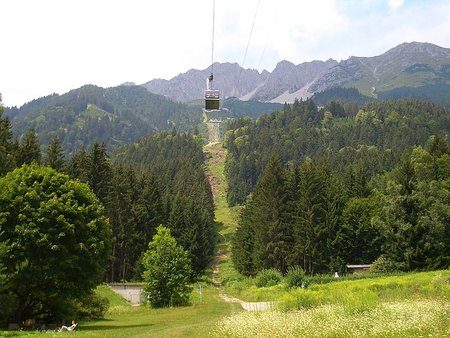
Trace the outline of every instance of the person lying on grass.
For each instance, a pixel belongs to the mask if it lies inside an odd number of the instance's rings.
[[[77,327],[78,323],[74,320],[72,320],[72,325],[68,327],[64,325],[59,329],[59,332],[63,331],[67,331],[71,332],[72,331]]]

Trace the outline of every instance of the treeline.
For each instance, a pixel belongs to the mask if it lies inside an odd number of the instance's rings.
[[[163,223],[170,229],[172,234],[190,255],[193,265],[193,269],[197,274],[206,267],[213,257],[216,242],[217,230],[214,218],[214,206],[211,188],[203,170],[204,157],[201,138],[197,138],[187,133],[173,131],[158,133],[143,139],[137,143],[122,148],[115,154],[115,162],[118,166],[133,163],[139,171],[153,173],[159,189],[163,214],[165,218]]]
[[[433,103],[415,100],[405,100],[378,102],[372,102],[361,108],[354,104],[343,105],[335,101],[319,111],[311,99],[284,106],[283,111],[262,117],[255,121],[245,118],[230,123],[225,142],[228,153],[226,164],[226,173],[229,183],[229,188],[227,198],[230,205],[242,204],[253,189],[264,168],[273,154],[277,154],[283,164],[293,165],[304,161],[307,156],[315,159],[326,158],[330,167],[340,175],[342,179],[348,179],[354,176],[367,181],[374,175],[393,168],[398,162],[404,151],[415,145],[424,145],[431,135],[447,135],[450,131],[450,114],[448,110]]]
[[[105,142],[110,148],[132,142],[152,132],[164,130],[169,130],[174,127],[180,130],[190,130],[201,122],[201,115],[197,109],[184,104],[178,103],[159,95],[152,94],[142,87],[138,86],[121,86],[109,88],[103,88],[91,85],[87,85],[62,95],[55,94],[34,100],[18,108],[14,107],[5,109],[5,114],[14,121],[13,130],[15,135],[22,136],[30,129],[34,129],[38,135],[43,145],[47,145],[54,134],[58,135],[64,149],[70,154],[77,150],[90,147],[94,142]]]
[[[366,104],[370,102],[375,101],[375,98],[369,97],[362,94],[355,88],[350,88],[336,87],[320,92],[316,93],[311,97],[314,102],[319,106],[325,106],[333,101],[338,102],[342,105],[351,104],[356,104],[360,106]]]
[[[374,262],[373,266],[376,271],[421,270],[447,268],[450,263],[450,191],[449,187],[450,173],[450,143],[442,138],[433,136],[427,150],[419,146],[411,149],[391,171],[373,178],[369,183],[365,177],[345,181],[340,172],[332,169],[328,161],[305,159],[303,163],[285,167],[278,158],[272,157],[267,165],[242,213],[233,244],[233,260],[236,268],[245,275],[255,275],[263,269],[275,268],[284,273],[290,266],[301,266],[307,273],[344,272],[346,264],[366,264]]]
[[[202,167],[203,161],[203,154],[200,141],[189,134],[175,131],[158,133],[143,139],[136,144],[120,149],[120,153],[111,160],[105,144],[96,142],[87,150],[83,148],[68,158],[57,135],[52,138],[45,153],[41,154],[39,139],[32,129],[21,140],[13,139],[10,122],[0,114],[0,175],[24,164],[36,163],[46,165],[88,184],[104,206],[106,214],[110,221],[113,238],[110,262],[105,280],[110,281],[140,280],[142,271],[142,256],[146,249],[159,224],[166,225],[180,244],[188,251],[192,262],[192,269],[197,275],[205,268],[213,256],[216,238],[216,226],[214,221],[212,193]]]
[[[450,84],[442,83],[438,83],[436,84],[430,84],[417,87],[402,87],[396,88],[378,93],[378,99],[383,100],[390,99],[407,98],[412,98],[428,100],[435,102],[444,106],[450,109]],[[441,75],[445,76],[447,79],[450,78],[450,67],[446,65],[442,67],[442,71]]]

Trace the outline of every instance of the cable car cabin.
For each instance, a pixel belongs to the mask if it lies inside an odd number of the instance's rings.
[[[220,90],[215,90],[209,89],[205,91],[205,110],[208,111],[219,110],[220,108]]]

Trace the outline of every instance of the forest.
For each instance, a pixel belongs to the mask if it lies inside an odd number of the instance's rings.
[[[226,174],[229,182],[228,201],[230,205],[242,204],[255,186],[259,177],[272,155],[276,154],[284,164],[289,166],[304,161],[306,157],[316,160],[323,158],[327,160],[331,168],[345,177],[349,177],[355,172],[359,172],[368,181],[373,176],[392,169],[400,160],[405,151],[416,145],[425,146],[431,135],[440,135],[446,138],[450,131],[450,115],[447,109],[430,102],[410,99],[379,102],[372,102],[360,108],[355,104],[343,105],[333,100],[320,111],[312,100],[298,101],[291,105],[286,105],[282,111],[253,120],[246,118],[230,122],[224,144],[228,151],[226,166]]]
[[[214,221],[214,209],[211,189],[203,170],[204,156],[199,138],[185,132],[171,131],[156,133],[141,139],[137,143],[119,148],[115,153],[110,154],[105,143],[94,142],[89,148],[82,148],[71,155],[65,152],[59,137],[55,134],[42,154],[38,135],[31,129],[20,141],[13,137],[9,120],[0,114],[0,176],[24,164],[34,163],[49,166],[81,182],[87,183],[102,204],[112,229],[112,248],[107,270],[103,280],[113,282],[119,281],[142,280],[142,256],[155,232],[158,225],[163,224],[169,228],[176,239],[189,253],[195,275],[200,274],[209,263],[214,253],[216,238],[216,225]]]
[[[271,268],[285,274],[296,269],[310,275],[339,272],[346,274],[346,264],[371,264],[374,272],[408,271],[446,269],[450,263],[450,208],[449,204],[450,156],[450,115],[447,109],[430,102],[408,99],[365,103],[362,107],[355,103],[332,100],[319,109],[313,100],[297,101],[291,105],[285,104],[282,110],[253,120],[248,117],[230,121],[223,145],[226,149],[225,170],[228,186],[226,198],[229,206],[243,205],[233,238],[231,259],[236,270],[243,275],[253,277]],[[213,193],[205,171],[204,141],[202,136],[173,128],[152,133],[129,144],[115,144],[112,148],[92,137],[90,146],[66,149],[58,133],[48,133],[49,141],[42,143],[36,130],[30,129],[20,139],[14,136],[9,118],[0,113],[0,183],[5,187],[0,198],[3,207],[0,257],[11,264],[0,265],[0,280],[12,277],[17,266],[26,263],[14,251],[20,243],[9,245],[18,230],[25,236],[34,236],[35,216],[26,216],[14,206],[26,200],[25,214],[30,211],[39,194],[48,204],[40,204],[38,223],[54,223],[66,229],[59,233],[42,234],[38,244],[56,234],[55,242],[68,230],[66,220],[90,219],[103,232],[87,238],[97,256],[85,260],[97,277],[84,283],[86,290],[76,303],[59,303],[57,297],[47,303],[44,296],[38,300],[27,299],[27,289],[16,287],[17,291],[0,291],[1,313],[15,309],[10,318],[19,318],[45,310],[49,316],[53,314],[68,315],[70,309],[85,307],[103,309],[102,300],[94,297],[91,287],[99,282],[140,281],[159,256],[155,243],[153,255],[145,254],[154,235],[183,256],[183,267],[191,282],[202,276],[216,254],[220,224],[215,223]],[[186,304],[189,300],[189,286],[180,299],[161,304]],[[76,261],[79,249],[82,253],[85,244],[81,243],[71,252],[63,252]],[[80,291],[68,285],[64,292],[69,296],[80,297]],[[27,226],[9,228],[15,218]],[[22,277],[8,280],[18,283],[29,275],[25,268]],[[30,182],[33,193],[20,192]],[[53,210],[56,202],[61,210],[60,216]],[[48,245],[52,251],[60,250],[59,245]],[[35,290],[47,287],[45,279]],[[109,109],[103,101],[95,106]],[[32,239],[27,250],[35,251]],[[58,202],[52,200],[49,196],[58,196]],[[354,91],[345,91],[352,98]],[[68,200],[75,208],[67,207]],[[37,276],[40,270],[32,270]]]
[[[226,164],[229,183],[228,202],[232,205],[245,202],[233,246],[233,260],[236,268],[243,274],[253,276],[265,269],[274,268],[284,273],[290,267],[299,266],[309,274],[334,272],[345,273],[347,264],[371,264],[381,271],[433,270],[447,267],[450,262],[450,209],[449,205],[450,145],[446,138],[450,124],[448,111],[434,104],[415,100],[376,102],[366,105],[354,115],[335,102],[319,111],[310,100],[285,107],[284,111],[253,121],[246,119],[234,121],[230,126],[225,143],[229,151]]]

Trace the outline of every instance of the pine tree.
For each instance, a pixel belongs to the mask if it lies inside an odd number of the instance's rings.
[[[413,150],[413,154],[403,159],[390,177],[384,190],[380,196],[380,201],[382,205],[373,222],[381,231],[383,238],[382,252],[402,270],[447,268],[450,261],[449,249],[450,243],[450,208],[448,204],[448,199],[450,195],[447,182],[450,174],[447,168],[447,175],[440,179],[436,179],[431,175],[424,175],[433,164],[428,160],[429,154],[420,147]],[[450,161],[446,153],[437,159],[438,164],[442,158],[447,160],[441,163],[448,168]]]
[[[15,166],[15,162],[13,148],[12,136],[11,125],[8,118],[2,118],[3,112],[3,108],[0,104],[0,176],[4,175],[4,174],[10,170]]]
[[[285,173],[278,158],[272,157],[265,169],[257,185],[253,196],[254,206],[253,214],[254,228],[254,246],[253,259],[256,269],[260,270],[264,268],[275,268],[284,273],[288,266],[288,259],[292,246],[292,231],[286,220],[287,190]]]
[[[95,142],[92,147],[89,155],[90,159],[89,178],[88,182],[90,186],[96,195],[98,197],[105,207],[107,207],[108,197],[111,187],[112,170],[105,144],[103,142],[102,144]]]
[[[149,242],[155,233],[156,229],[159,224],[167,224],[163,210],[161,193],[154,175],[149,172],[144,172],[139,181],[140,188],[141,190],[140,203],[145,209],[145,227],[140,230],[144,238],[145,243]]]
[[[253,261],[255,240],[254,227],[254,218],[252,213],[255,208],[253,207],[251,199],[242,211],[240,216],[239,225],[233,238],[232,247],[232,257],[235,268],[241,273],[248,276],[254,276],[258,271]]]
[[[67,169],[70,177],[75,178],[83,182],[88,183],[90,175],[91,159],[88,153],[83,148],[73,154],[68,164],[68,168]]]
[[[64,152],[57,134],[55,134],[55,135],[50,142],[47,148],[47,151],[45,159],[45,164],[53,168],[58,171],[63,171],[64,166],[65,162],[64,157]]]
[[[318,172],[319,178],[323,183],[323,198],[321,208],[321,218],[316,227],[317,238],[316,241],[318,246],[321,245],[320,253],[321,261],[319,264],[322,271],[327,268],[332,272],[336,271],[345,272],[345,262],[339,256],[336,251],[337,234],[341,226],[341,217],[345,202],[345,191],[344,186],[337,176],[333,174],[329,167],[327,162],[322,162],[318,167]]]
[[[315,167],[309,158],[301,166],[299,172],[299,185],[298,187],[300,196],[296,206],[297,212],[294,230],[295,242],[294,250],[295,258],[295,264],[302,266],[305,272],[313,273],[320,269],[321,264],[320,259],[321,252],[320,247],[322,244],[318,242],[318,235],[317,230],[318,224],[322,221],[321,217],[323,198],[323,183],[318,176]]]
[[[31,129],[24,137],[20,143],[18,154],[17,163],[19,167],[23,164],[31,164],[32,162],[41,163],[41,154],[39,142],[37,135],[34,130]]]

